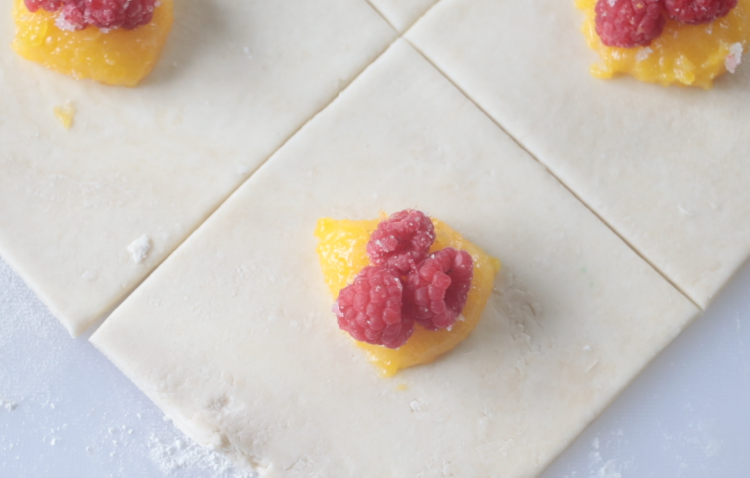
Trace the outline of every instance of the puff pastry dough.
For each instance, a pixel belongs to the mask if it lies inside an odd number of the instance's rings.
[[[272,477],[340,476],[460,476],[531,477],[537,475],[695,315],[698,309],[657,273],[406,43],[399,40],[330,106],[312,120],[222,206],[97,331],[91,341],[156,402],[187,434]],[[476,331],[455,350],[430,365],[408,369],[392,379],[383,379],[336,325],[315,253],[314,226],[320,216],[362,218],[414,206],[441,218],[503,262],[495,292]]]
[[[431,8],[439,0],[370,0],[374,7],[400,32],[402,32],[409,28],[417,19]]]

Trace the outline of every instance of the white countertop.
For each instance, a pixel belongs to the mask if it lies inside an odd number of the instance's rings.
[[[17,478],[157,477],[198,478],[237,478],[253,475],[233,468],[220,457],[195,445],[182,435],[145,396],[87,341],[88,335],[73,340],[11,269],[0,260],[0,477]],[[541,478],[750,478],[750,352],[744,344],[750,345],[750,264],[746,266],[709,310],[669,346],[593,424],[554,462]]]

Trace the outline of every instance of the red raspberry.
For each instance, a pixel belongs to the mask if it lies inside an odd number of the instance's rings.
[[[665,7],[669,16],[683,23],[690,24],[701,24],[708,23],[718,18],[726,16],[737,4],[737,0],[665,0]]]
[[[93,25],[101,29],[110,29],[118,27],[129,30],[141,25],[147,24],[151,21],[155,5],[155,0],[85,0],[86,10],[84,16],[88,24]]]
[[[598,0],[595,7],[596,17],[596,31],[605,46],[628,48],[648,45],[661,34],[665,23],[665,19],[661,10],[661,0]]]
[[[385,265],[403,274],[407,273],[426,257],[430,247],[435,239],[434,227],[430,219],[420,211],[412,210],[405,210],[394,214],[387,219],[381,222],[373,233],[367,245],[367,252],[372,262],[377,265]]]
[[[473,275],[473,262],[471,256],[465,251],[457,251],[452,248],[446,248],[433,254],[408,275],[405,286],[404,295],[404,315],[412,317],[419,324],[429,330],[436,330],[453,326],[465,306]]]
[[[397,272],[381,266],[368,266],[359,273],[352,284],[341,290],[338,298],[333,307],[333,312],[337,315],[339,327],[347,332],[356,340],[372,344],[381,345],[394,349],[402,346],[412,334],[414,329],[413,319],[401,315],[403,286]]]
[[[63,7],[55,23],[60,28],[67,31],[80,30],[85,29],[88,24],[85,19],[85,9],[84,0],[67,0],[67,2]]]
[[[64,0],[25,0],[25,4],[27,8],[30,12],[36,12],[39,8],[43,8],[45,10],[49,12],[53,12],[58,10],[64,4]]]
[[[26,7],[33,13],[41,7],[50,12],[61,10],[56,25],[65,30],[80,30],[92,25],[101,29],[108,29],[121,28],[130,30],[139,26],[147,24],[151,21],[156,4],[156,0],[25,0]]]

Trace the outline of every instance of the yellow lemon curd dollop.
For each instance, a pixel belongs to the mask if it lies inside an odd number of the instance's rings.
[[[369,360],[380,369],[382,376],[393,376],[398,370],[417,365],[430,363],[443,354],[451,350],[464,340],[477,325],[487,302],[492,292],[495,276],[500,269],[500,261],[465,239],[442,221],[432,218],[437,238],[431,249],[431,253],[446,247],[467,251],[473,258],[473,277],[466,304],[459,319],[450,330],[429,331],[416,324],[413,336],[398,350],[356,341],[357,345],[366,351]],[[348,285],[362,269],[371,264],[365,249],[371,235],[385,216],[379,219],[358,221],[323,218],[318,221],[315,234],[319,241],[317,251],[325,280],[334,298],[338,297],[339,291]]]
[[[603,45],[595,30],[595,0],[576,0],[576,5],[587,14],[582,29],[589,47],[598,53],[603,62],[591,66],[591,74],[597,78],[608,79],[619,73],[627,73],[642,81],[656,83],[666,86],[673,84],[711,88],[714,79],[728,71],[733,71],[750,40],[750,0],[740,0],[727,16],[702,25],[690,25],[681,23],[668,17],[662,34],[648,46],[632,48],[617,48]]]
[[[151,22],[131,30],[113,29],[106,33],[93,26],[77,31],[63,31],[54,24],[58,12],[51,13],[41,9],[33,13],[29,12],[22,0],[14,0],[13,15],[17,30],[12,46],[20,56],[77,79],[89,78],[108,85],[134,87],[155,67],[173,22],[173,0],[162,0],[154,12]]]

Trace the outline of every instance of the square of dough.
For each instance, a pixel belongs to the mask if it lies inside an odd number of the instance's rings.
[[[416,20],[433,6],[439,0],[370,0],[371,4],[400,32],[402,32],[409,28]]]
[[[391,43],[397,34],[365,0],[252,1],[232,0],[185,0],[176,2],[174,27],[156,70],[136,88],[115,88],[63,76],[21,58],[9,47],[15,31],[9,3],[0,10],[0,247],[0,253],[25,280],[74,336],[79,334],[119,302],[263,162]],[[53,109],[69,102],[76,111],[72,129],[65,130],[55,117]]]
[[[589,67],[599,57],[587,47],[580,29],[585,15],[569,0],[501,1],[491,0],[443,0],[409,31],[408,39],[469,96],[641,254],[704,309],[750,255],[750,141],[746,136],[750,126],[750,66],[741,64],[736,74],[720,78],[710,92],[698,88],[662,87],[625,77],[604,81],[589,76]]]
[[[633,251],[410,46],[399,40],[331,104],[283,147],[117,309],[90,340],[192,437],[274,477],[345,476],[371,477],[400,476],[531,477],[537,475],[699,311]],[[320,272],[313,232],[319,217],[363,219],[411,207],[419,208],[443,220],[504,263],[479,327],[466,341],[434,363],[404,370],[392,379],[383,379],[336,323],[330,294]]]

